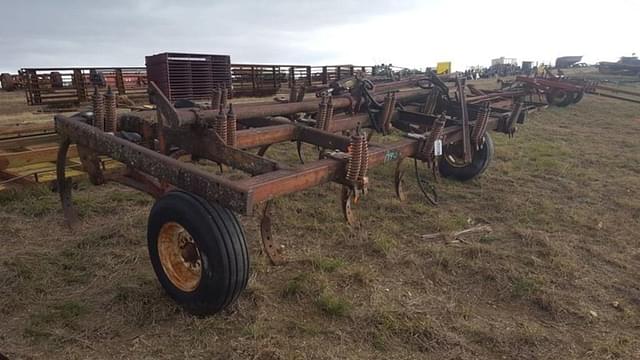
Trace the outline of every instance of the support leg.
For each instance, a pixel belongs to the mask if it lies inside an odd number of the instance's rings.
[[[76,211],[73,206],[71,193],[72,185],[72,178],[66,178],[65,170],[67,153],[71,142],[68,138],[64,138],[61,142],[59,147],[56,164],[57,184],[58,190],[60,197],[66,224],[67,226],[72,227],[78,222],[78,216]]]
[[[96,153],[85,147],[80,145],[77,145],[78,152],[82,165],[84,169],[89,175],[90,182],[94,185],[102,185],[105,181],[103,172],[102,172],[100,160]]]
[[[257,153],[258,156],[264,156],[266,152],[269,148],[271,145],[272,144],[267,144],[260,147],[258,152]]]

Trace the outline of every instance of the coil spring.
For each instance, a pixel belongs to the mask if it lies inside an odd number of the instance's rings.
[[[109,86],[104,97],[105,116],[104,123],[104,132],[116,132],[117,123],[117,111],[116,96],[112,91]]]
[[[219,108],[219,112],[217,116],[216,117],[215,126],[215,130],[218,135],[224,144],[227,140],[227,119],[225,113],[224,113],[222,105]]]
[[[348,161],[347,166],[346,180],[354,183],[358,181],[362,165],[362,159],[363,143],[361,135],[353,135],[350,140],[349,151],[351,156]]]
[[[332,126],[333,119],[334,113],[334,106],[332,102],[332,97],[329,97],[329,99],[326,107],[326,111],[325,120],[322,129],[328,131]]]
[[[489,102],[487,102],[477,113],[475,121],[475,124],[473,128],[471,137],[477,149],[480,147],[482,139],[486,131],[488,121],[490,114]]]
[[[213,109],[217,109],[220,107],[222,94],[219,83],[215,87],[212,92],[211,107]]]
[[[423,157],[429,159],[433,159],[434,155],[434,147],[435,141],[440,138],[446,122],[446,120],[442,114],[441,116],[436,119],[433,124],[428,136],[425,140],[421,153]]]
[[[227,141],[227,145],[232,146],[236,146],[236,134],[237,122],[237,118],[233,110],[232,104],[230,102],[229,106],[229,110],[227,114],[226,121],[226,127],[227,135],[226,139]]]
[[[92,99],[93,117],[93,126],[103,131],[104,131],[105,110],[104,105],[104,100],[101,94],[100,95],[96,86],[94,92]]]
[[[328,105],[326,100],[326,96],[323,96],[321,101],[319,105],[319,108],[316,121],[316,128],[320,129],[324,129],[328,110]]]
[[[367,174],[368,166],[369,166],[368,162],[368,142],[366,136],[362,136],[362,141],[361,164],[360,173],[359,171],[358,179],[359,181],[363,181]]]

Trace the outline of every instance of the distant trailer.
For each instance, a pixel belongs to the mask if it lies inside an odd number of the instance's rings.
[[[516,58],[512,58],[500,57],[501,58],[492,59],[491,62],[492,67],[506,65],[517,65],[517,60]]]
[[[559,69],[565,68],[569,68],[572,65],[581,61],[582,60],[582,56],[566,56],[562,57],[557,58],[555,63],[555,67]]]

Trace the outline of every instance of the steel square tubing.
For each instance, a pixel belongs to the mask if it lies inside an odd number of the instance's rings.
[[[63,116],[55,116],[56,130],[61,136],[101,154],[107,155],[135,169],[198,195],[213,203],[218,203],[237,212],[248,215],[252,213],[254,205],[274,197],[306,189],[323,183],[341,178],[344,171],[345,162],[332,159],[319,160],[295,169],[277,170],[240,181],[233,181],[207,172],[191,164],[182,162],[125,140],[103,132],[74,118],[67,118]],[[401,156],[413,156],[417,149],[417,142],[413,140],[404,140],[394,144],[383,146],[371,146],[369,160],[371,166],[394,160]],[[349,139],[335,135],[335,138]]]
[[[258,203],[283,195],[307,189],[331,181],[337,181],[344,178],[345,166],[344,162],[332,159],[323,159],[299,167],[294,170],[279,170],[240,181],[239,185],[250,188],[252,201]],[[370,145],[369,152],[369,166],[371,167],[395,160],[401,157],[410,157],[416,154],[418,146],[418,141],[407,139],[385,146],[376,146]]]
[[[104,132],[79,120],[58,115],[55,119],[56,129],[61,136],[100,154],[104,154],[133,168],[156,178],[161,181],[165,181],[182,189],[190,191],[213,203],[217,202],[239,213],[250,214],[253,206],[247,187],[236,181],[231,181],[225,178],[207,172],[191,164],[182,162]]]
[[[236,148],[246,149],[293,140],[300,140],[311,144],[333,149],[337,149],[345,151],[349,141],[347,138],[335,135],[310,127],[300,126],[289,123],[281,123],[277,121],[272,121],[270,125],[242,130],[237,130]],[[363,127],[368,127],[370,124],[369,114],[359,114],[357,115],[344,115],[334,118],[330,132],[335,133],[344,130],[348,130],[355,129],[359,123]]]

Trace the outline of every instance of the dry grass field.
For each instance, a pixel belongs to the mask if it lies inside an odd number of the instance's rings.
[[[513,139],[495,133],[496,157],[485,175],[466,184],[444,180],[437,185],[442,204],[431,207],[420,193],[409,170],[406,178],[408,198],[404,203],[396,199],[393,188],[393,164],[372,170],[370,192],[356,207],[359,223],[352,228],[344,224],[339,204],[339,185],[329,184],[276,200],[274,234],[285,245],[289,263],[274,268],[261,253],[257,218],[242,218],[249,239],[252,275],[247,289],[231,309],[217,316],[198,318],[181,311],[163,292],[153,273],[146,250],[146,221],[153,199],[115,184],[96,188],[81,182],[73,195],[81,216],[81,224],[72,231],[64,227],[57,195],[44,187],[0,194],[0,352],[12,359],[101,359],[105,358],[194,359],[640,359],[640,105],[587,95],[579,104],[532,114]],[[485,224],[494,231],[455,238],[425,239],[420,235],[456,231]],[[0,116],[21,115],[0,100]],[[267,155],[280,156],[296,147],[286,143]]]

